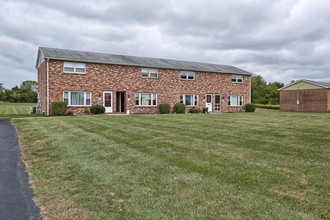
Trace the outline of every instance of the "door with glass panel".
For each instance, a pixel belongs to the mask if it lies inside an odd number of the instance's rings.
[[[113,109],[112,111],[112,92],[110,91],[104,91],[103,94],[103,105],[105,108],[105,113],[112,113]]]
[[[206,107],[208,108],[208,112],[212,112],[212,95],[211,94],[207,94],[206,97]]]
[[[215,112],[221,112],[221,96],[219,95],[215,95],[215,105],[214,103]]]

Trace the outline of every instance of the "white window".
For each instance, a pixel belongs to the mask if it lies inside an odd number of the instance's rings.
[[[184,95],[180,95],[180,103],[182,103],[188,106],[197,106],[198,104],[198,95],[186,94],[182,94]]]
[[[195,72],[183,71],[181,71],[180,74],[181,79],[188,80],[195,80]]]
[[[157,106],[157,94],[153,93],[136,93],[135,98],[135,105],[138,106]]]
[[[232,75],[232,82],[237,83],[243,83],[243,76],[241,75]]]
[[[148,68],[142,68],[141,71],[142,77],[151,78],[158,78],[158,69]]]
[[[68,62],[64,62],[64,72],[66,73],[70,73],[85,74],[86,70],[86,66],[85,63],[78,63]]]
[[[243,106],[243,96],[229,96],[228,99],[228,105],[231,106]]]
[[[68,106],[91,106],[91,92],[73,91],[64,91],[63,94],[63,101],[67,103]]]

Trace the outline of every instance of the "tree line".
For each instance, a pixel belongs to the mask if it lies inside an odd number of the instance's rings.
[[[28,80],[22,82],[19,88],[17,85],[10,89],[5,89],[2,83],[0,83],[0,101],[8,102],[23,103],[37,103],[37,96],[38,98],[37,89],[37,82],[35,81]]]
[[[280,97],[278,89],[283,87],[284,83],[279,82],[275,81],[275,82],[268,83],[264,80],[262,76],[258,75],[254,75],[251,79],[251,98],[252,103],[259,104],[271,104],[275,105],[279,104],[279,99]]]

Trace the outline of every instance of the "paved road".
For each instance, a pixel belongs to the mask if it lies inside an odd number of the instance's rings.
[[[30,220],[41,219],[39,208],[35,204],[33,200],[33,193],[28,182],[28,175],[25,169],[25,164],[22,162],[20,153],[18,147],[18,141],[16,131],[9,120],[0,120],[0,220]]]

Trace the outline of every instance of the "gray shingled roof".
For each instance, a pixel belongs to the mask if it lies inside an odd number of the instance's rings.
[[[308,80],[304,80],[302,81],[310,82],[314,84],[317,84],[324,87],[329,88],[330,88],[330,82],[326,82],[316,81]]]
[[[192,71],[214,72],[247,75],[254,75],[251,73],[243,70],[232,66],[224,65],[212,64],[196,62],[182,61],[166,59],[156,58],[138,57],[134,56],[118,55],[94,52],[80,51],[61,49],[43,47],[39,47],[38,54],[36,64],[36,69],[42,61],[46,58],[57,60],[73,61],[80,62],[90,62],[95,63],[114,64],[125,65],[147,67],[174,69]]]
[[[330,82],[325,82],[317,81],[302,79],[297,81],[296,81],[285,86],[279,89],[280,90],[282,90],[292,85],[296,84],[300,82],[305,82],[320,86],[326,88],[330,88]]]

